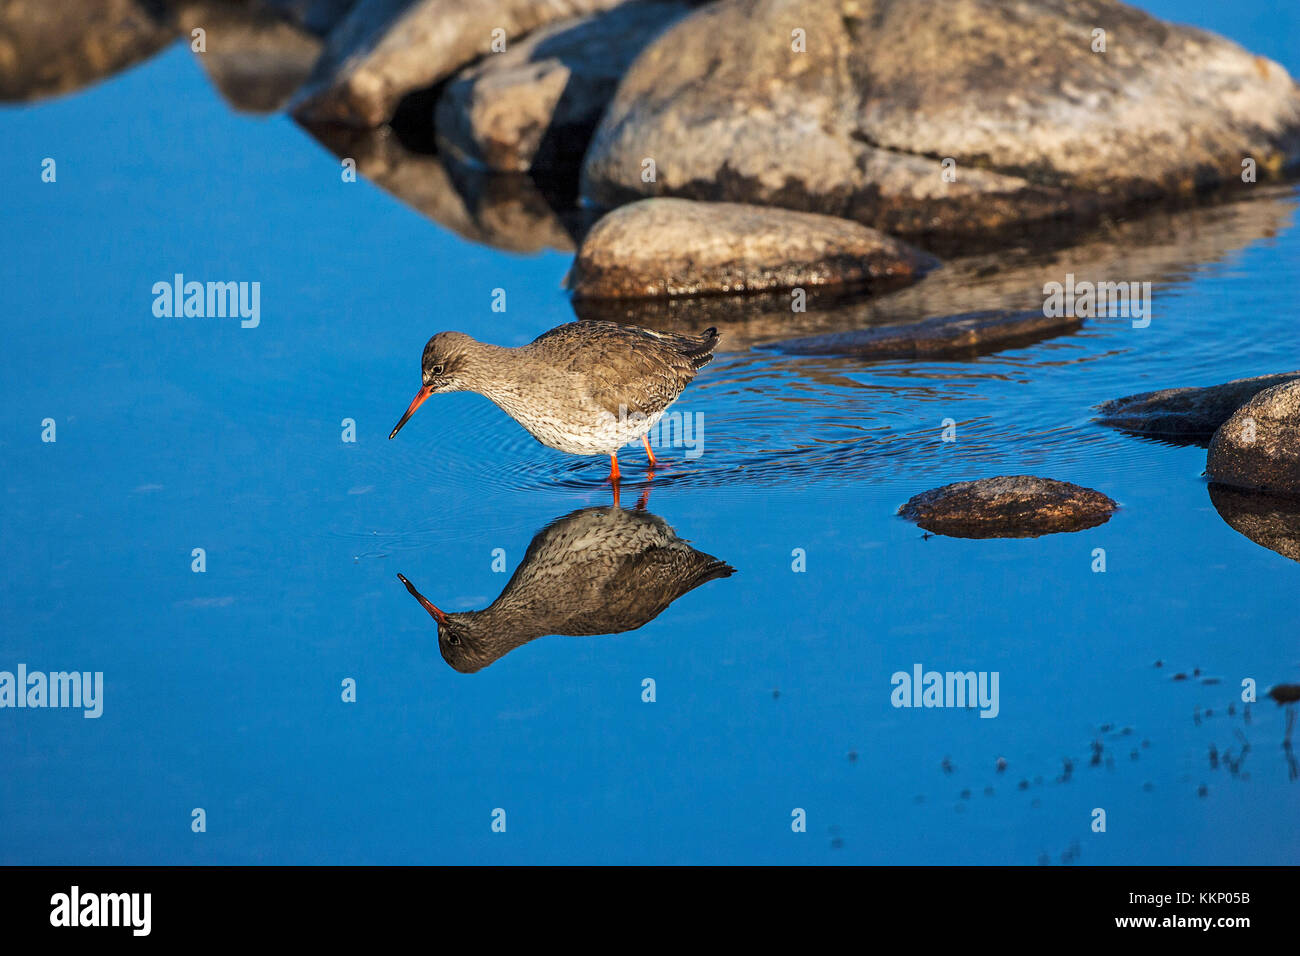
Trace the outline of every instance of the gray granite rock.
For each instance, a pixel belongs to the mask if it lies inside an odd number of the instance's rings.
[[[1114,0],[952,0],[939,6],[905,0],[720,0],[679,22],[650,45],[631,67],[594,138],[583,171],[583,194],[606,207],[653,195],[783,206],[853,218],[892,234],[979,236],[1054,217],[1091,217],[1135,199],[1192,194],[1215,184],[1240,184],[1242,158],[1255,158],[1260,178],[1279,174],[1300,158],[1300,92],[1284,68],[1206,31],[1166,23]],[[1092,50],[1093,28],[1108,30],[1106,53]],[[944,159],[954,160],[955,182],[943,178]],[[647,159],[656,165],[652,182],[644,174]],[[796,52],[798,30],[803,31],[805,52]]]
[[[877,284],[894,287],[913,281],[936,263],[926,254],[858,223],[832,217],[757,206],[672,199],[647,199],[618,209],[598,220],[583,242],[570,274],[570,285],[577,298],[630,298],[759,292],[784,289]]]
[[[479,57],[492,54],[493,31],[502,30],[508,42],[553,21],[610,9],[622,0],[362,0],[358,3],[329,35],[327,48],[309,82],[293,105],[294,116],[307,123],[332,123],[360,127],[377,127],[391,118],[402,96],[429,88]]]
[[[1253,489],[1300,497],[1300,380],[1274,386],[1260,392],[1236,410],[1215,433],[1209,447],[1206,473],[1213,481],[1239,488]]]
[[[1300,370],[1283,373],[1240,379],[1212,386],[1173,388],[1140,393],[1105,402],[1098,406],[1097,422],[1127,432],[1181,443],[1206,444],[1218,428],[1241,406],[1261,391],[1278,384],[1300,379]]]
[[[627,67],[647,43],[693,7],[682,0],[635,0],[599,14],[560,21],[535,31],[500,54],[488,56],[450,80],[438,101],[434,122],[440,147],[498,172],[523,172],[532,170],[575,177],[591,136]]]

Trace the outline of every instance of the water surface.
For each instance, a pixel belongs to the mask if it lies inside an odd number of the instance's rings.
[[[400,571],[445,611],[482,608],[496,598],[539,530],[581,508],[610,505],[605,463],[546,450],[479,396],[437,396],[392,443],[385,436],[419,384],[419,351],[432,332],[451,327],[500,344],[520,344],[575,315],[561,287],[569,253],[510,253],[460,238],[369,182],[342,183],[337,158],[286,119],[233,114],[182,46],[73,97],[3,111],[0,404],[4,505],[0,528],[0,668],[103,670],[107,689],[100,720],[61,710],[0,712],[0,863],[843,862],[1116,864],[1294,862],[1300,792],[1284,741],[1286,712],[1267,701],[1245,708],[1240,683],[1297,681],[1300,565],[1234,531],[1216,511],[1203,476],[1205,450],[1130,438],[1091,423],[1091,405],[1124,394],[1298,368],[1296,190],[1262,189],[1248,201],[1137,224],[1116,223],[1074,250],[999,252],[988,275],[955,263],[911,289],[824,322],[842,326],[1041,302],[1041,283],[1069,271],[1154,281],[1151,326],[1105,318],[1025,347],[945,361],[797,358],[769,349],[773,320],[741,320],[677,408],[703,417],[703,455],[668,449],[643,505],[676,535],[737,571],[689,590],[641,628],[608,636],[540,636],[467,676],[442,661],[432,623],[395,577]],[[1101,528],[1035,539],[970,541],[926,536],[894,515],[910,495],[950,481],[1023,472],[1074,481],[1111,495],[1122,509]],[[1147,9],[1224,32],[1300,74],[1295,14],[1266,5],[1161,3]],[[262,322],[153,316],[151,286],[180,272],[193,279],[260,281]],[[1000,672],[1000,713],[891,707],[892,673],[924,668]],[[628,451],[620,506],[633,509],[645,491],[641,452]],[[58,158],[57,184],[39,182],[44,156]],[[207,833],[191,832],[193,808],[207,810]],[[791,832],[792,809],[807,811],[807,833]],[[206,573],[191,572],[192,548],[206,549]],[[57,422],[57,443],[40,441],[42,419]],[[507,833],[491,832],[493,809],[506,809]],[[1107,832],[1091,832],[1094,808],[1106,809]],[[357,702],[341,702],[344,679],[356,680]],[[491,311],[496,288],[507,290],[507,312]],[[945,418],[956,422],[956,442],[940,441]]]

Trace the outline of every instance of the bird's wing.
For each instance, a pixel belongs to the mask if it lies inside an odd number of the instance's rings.
[[[590,396],[598,406],[617,415],[623,407],[630,413],[654,414],[666,408],[694,378],[697,370],[708,362],[716,337],[708,339],[604,322],[582,322],[564,325],[543,334],[533,344],[547,343],[558,357],[556,365],[581,375],[588,384]]]

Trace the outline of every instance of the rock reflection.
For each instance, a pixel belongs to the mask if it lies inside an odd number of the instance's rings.
[[[1300,499],[1242,490],[1211,482],[1209,489],[1210,500],[1225,522],[1236,531],[1260,545],[1294,561],[1300,562]]]
[[[40,0],[10,0],[0,5],[0,101],[29,101],[65,94],[95,83],[154,55],[177,38],[179,27],[172,12],[165,4],[131,0],[82,0],[73,11],[69,5]]]
[[[679,597],[709,581],[730,576],[735,570],[725,562],[690,547],[663,519],[639,508],[631,510],[616,506],[587,507],[555,520],[536,534],[517,569],[497,599],[480,611],[444,612],[417,591],[400,573],[401,581],[437,623],[439,648],[448,665],[463,673],[473,673],[533,639],[546,635],[585,636],[620,633],[638,628],[652,620]]]
[[[512,252],[532,252],[548,249],[572,251],[592,214],[578,208],[571,190],[576,187],[544,182],[527,174],[492,173],[467,167],[444,156],[410,145],[390,126],[368,131],[336,126],[304,126],[307,131],[336,156],[355,158],[358,173],[424,216],[471,241]]]

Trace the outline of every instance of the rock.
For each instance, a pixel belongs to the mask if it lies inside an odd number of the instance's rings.
[[[899,515],[934,533],[963,538],[1032,537],[1050,533],[1079,531],[1105,523],[1117,508],[1116,503],[1101,493],[1070,483],[1029,476],[1004,476],[956,483],[914,496],[899,509]]]
[[[178,27],[169,12],[159,5],[142,0],[6,0],[0,4],[0,101],[26,101],[62,94],[79,89],[148,58],[172,42],[178,36]]]
[[[1102,413],[1094,420],[1101,424],[1134,434],[1161,438],[1176,443],[1207,444],[1214,433],[1238,408],[1261,391],[1278,384],[1300,379],[1300,371],[1240,379],[1214,386],[1173,388],[1141,393],[1108,401],[1095,407]]]
[[[429,89],[472,61],[491,53],[495,30],[508,41],[554,21],[610,9],[622,0],[433,0],[359,0],[347,16],[329,35],[327,47],[308,85],[294,102],[293,114],[304,123],[332,123],[360,127],[376,127],[391,119],[402,96]]]
[[[1170,294],[1197,268],[1220,260],[1251,243],[1290,229],[1297,201],[1291,187],[1261,185],[1250,199],[1174,210],[1155,210],[1144,216],[1111,222],[1082,234],[1072,228],[1068,248],[1055,248],[1038,236],[1017,246],[950,259],[919,282],[874,296],[839,287],[808,287],[805,312],[793,312],[789,290],[738,295],[642,299],[572,299],[573,308],[580,318],[610,320],[670,331],[700,331],[714,325],[723,335],[720,351],[737,351],[794,338],[904,323],[974,311],[1042,311],[1044,283],[1063,280],[1068,271],[1095,283],[1120,276],[1141,277]]]
[[[1213,185],[1240,184],[1243,156],[1255,159],[1260,179],[1277,176],[1300,161],[1300,92],[1282,67],[1202,30],[1170,25],[1113,0],[950,0],[941,10],[907,0],[719,0],[674,25],[649,46],[628,71],[594,138],[583,169],[583,196],[608,207],[651,195],[775,205],[852,218],[892,234],[979,237],[1014,234],[1023,223],[1066,216],[1091,218],[1132,201],[1196,193]],[[1092,52],[1092,30],[1108,30],[1107,52]],[[642,179],[646,159],[656,164],[653,180]],[[957,179],[944,181],[947,158]]]
[[[1226,523],[1236,531],[1260,545],[1294,561],[1300,562],[1300,499],[1243,490],[1213,483],[1209,485],[1210,498],[1216,510]]]
[[[629,2],[592,16],[561,21],[534,32],[499,55],[489,56],[462,72],[447,84],[436,109],[434,124],[441,148],[455,150],[464,158],[498,171],[523,172],[533,169],[575,176],[589,140],[627,67],[648,42],[691,9],[685,1]]]
[[[1235,411],[1215,433],[1210,443],[1207,462],[1207,474],[1212,481],[1236,487],[1300,496],[1300,381],[1293,380],[1261,391]]]
[[[862,358],[896,358],[933,357],[982,354],[1019,345],[1025,345],[1078,328],[1082,321],[1073,317],[1047,317],[1040,310],[1018,312],[996,311],[970,313],[929,319],[915,323],[869,328],[788,340],[769,346],[787,354],[852,356]]]
[[[826,216],[731,203],[705,203],[676,199],[647,199],[621,208],[600,219],[584,239],[569,278],[575,297],[613,298],[675,296],[765,291],[809,287],[905,284],[935,264],[927,255],[858,223]]]

